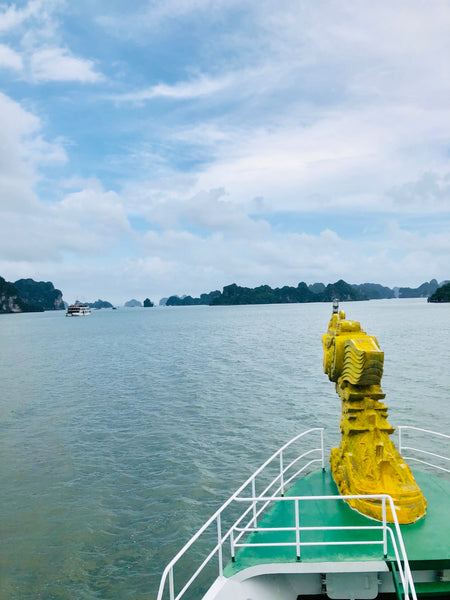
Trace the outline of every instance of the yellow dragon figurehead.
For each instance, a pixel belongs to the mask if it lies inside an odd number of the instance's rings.
[[[383,372],[384,354],[380,349],[377,339],[362,330],[359,322],[346,320],[344,311],[338,311],[338,304],[335,300],[327,333],[322,336],[324,355],[324,371],[336,385],[336,390],[342,401],[342,415],[340,425],[342,437],[340,447],[332,450],[330,460],[333,477],[342,495],[388,494],[393,498],[399,523],[412,523],[426,513],[426,502],[409,468],[404,461],[389,436],[395,431],[388,423],[387,407],[382,401],[385,396],[380,385]],[[380,500],[352,499],[348,503],[361,513],[376,519],[382,520],[382,509]],[[391,523],[393,518],[389,508],[386,516]]]

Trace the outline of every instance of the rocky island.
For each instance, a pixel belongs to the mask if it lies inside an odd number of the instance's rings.
[[[7,281],[2,277],[0,277],[0,313],[42,312],[49,310],[64,310],[64,304],[61,291],[55,288],[51,282],[37,282],[32,279],[20,279],[13,283]]]
[[[446,283],[440,287],[428,298],[428,302],[437,303],[446,302],[450,302],[450,283]]]
[[[218,290],[202,294],[197,299],[190,296],[172,296],[159,303],[169,306],[208,305],[214,306],[221,305],[292,303],[325,302],[331,302],[335,297],[342,301],[355,301],[376,299],[403,298],[428,298],[447,282],[438,283],[436,279],[424,283],[417,288],[398,287],[392,289],[388,287],[373,283],[355,284],[349,284],[342,279],[332,284],[315,283],[309,286],[304,282],[300,282],[297,287],[289,286],[274,289],[267,285],[262,285],[255,288],[250,288],[239,286],[235,283],[224,287],[222,293]]]
[[[125,308],[126,307],[132,307],[130,308],[138,307],[142,307],[142,303],[139,301],[135,299],[132,299],[124,303]]]
[[[90,308],[97,309],[109,308],[113,308],[113,306],[110,302],[99,299],[97,301],[93,302],[88,302],[87,304]]]

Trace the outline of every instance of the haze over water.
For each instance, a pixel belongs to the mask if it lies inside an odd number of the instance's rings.
[[[0,317],[1,384],[0,409],[0,597],[9,600],[154,599],[162,570],[175,553],[250,473],[287,440],[309,427],[325,426],[328,433],[328,449],[339,441],[340,401],[322,369],[321,335],[326,331],[332,308],[329,304],[302,304],[228,307],[193,307],[107,310],[95,311],[88,318],[66,319],[63,312],[11,315]],[[415,299],[343,303],[348,318],[361,321],[362,329],[376,336],[386,357],[382,384],[392,425],[409,424],[449,433],[450,357],[450,307]]]

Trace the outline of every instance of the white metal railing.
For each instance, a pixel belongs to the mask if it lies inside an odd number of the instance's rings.
[[[412,426],[398,426],[399,451],[403,458],[407,460],[412,460],[445,472],[450,473],[450,469],[437,464],[424,460],[414,455],[405,456],[404,451],[410,451],[419,454],[420,456],[428,458],[429,460],[436,459],[442,461],[450,467],[450,458],[445,456],[422,449],[411,446],[405,444],[405,438],[404,433],[411,431],[424,433],[428,435],[435,436],[441,440],[445,439],[450,440],[450,436],[448,435],[433,431]]]
[[[393,500],[390,495],[382,494],[376,495],[289,496],[236,497],[235,501],[251,503],[260,502],[266,505],[271,502],[289,502],[294,503],[295,527],[265,527],[249,526],[240,528],[234,527],[234,531],[239,531],[239,536],[235,540],[231,536],[231,554],[233,560],[235,555],[235,549],[241,547],[295,547],[297,560],[301,560],[301,548],[308,546],[336,546],[383,545],[383,557],[386,558],[388,553],[388,538],[390,538],[394,552],[397,567],[403,588],[405,600],[410,598],[410,593],[413,600],[417,600],[414,584]],[[380,525],[360,526],[310,526],[304,527],[300,525],[300,514],[299,503],[311,501],[345,501],[353,499],[365,499],[380,500],[382,509],[382,521]],[[329,541],[325,540],[312,542],[301,541],[301,532],[324,531],[381,531],[381,539],[368,540],[336,541]],[[254,532],[295,532],[295,542],[256,542],[250,541],[239,543],[239,539],[243,536]],[[387,519],[386,503],[388,503],[392,514],[393,522],[393,529],[388,526]]]
[[[232,535],[233,528],[237,526],[251,513],[251,520],[256,526],[257,518],[266,507],[257,510],[256,500],[249,506],[228,531],[224,536],[222,532],[222,517],[224,513],[241,493],[250,485],[252,489],[252,495],[256,497],[256,480],[261,475],[277,460],[279,465],[278,473],[265,488],[261,495],[272,494],[283,494],[288,484],[315,463],[319,463],[324,470],[324,449],[323,428],[314,428],[297,435],[270,457],[210,518],[168,564],[163,573],[158,593],[157,600],[162,600],[168,582],[170,600],[179,600],[215,555],[218,557],[218,575],[223,576],[223,545]],[[217,543],[178,593],[175,592],[174,575],[174,567],[210,527],[215,524],[217,531]],[[284,463],[287,452],[296,442],[311,434],[319,435],[319,447],[311,449],[297,456],[285,466]],[[304,459],[308,459],[306,464],[298,465]],[[292,467],[297,467],[292,475]]]
[[[229,541],[231,549],[231,559],[235,554],[235,549],[239,547],[259,544],[241,541],[244,536],[255,531],[271,531],[267,528],[258,528],[258,519],[273,502],[294,502],[295,527],[276,528],[272,530],[295,532],[295,542],[263,544],[273,546],[295,546],[299,559],[302,546],[323,545],[345,545],[378,544],[383,546],[383,555],[387,556],[387,542],[391,540],[398,572],[406,599],[417,599],[393,500],[387,495],[339,496],[313,496],[301,497],[295,496],[285,497],[284,492],[292,481],[318,462],[324,470],[324,428],[314,428],[297,435],[274,454],[219,508],[167,565],[163,573],[158,593],[157,600],[162,600],[168,586],[169,600],[180,600],[212,559],[216,556],[218,564],[218,575],[223,577],[223,560],[224,543]],[[355,527],[301,527],[299,512],[299,503],[311,501],[338,501],[347,500],[353,498],[377,498],[381,500],[383,520],[381,525]],[[175,588],[174,570],[177,565],[203,536],[211,532],[211,528],[215,529],[216,542],[201,564],[177,592]],[[301,533],[305,531],[331,531],[340,529],[345,530],[368,530],[381,531],[381,539],[372,541],[312,542],[302,542]],[[408,426],[399,426],[398,430],[399,436],[399,451],[410,450],[428,458],[450,461],[447,457],[404,444],[403,431],[412,430],[450,440],[450,436],[427,430]],[[293,458],[288,457],[296,443],[312,435],[319,436],[319,446],[297,455]],[[239,503],[249,504],[224,534],[222,530],[227,511]],[[257,482],[261,485],[260,479],[276,465],[276,475],[265,486],[262,492],[257,493]],[[448,469],[413,456],[408,458],[439,469],[449,473]],[[388,526],[386,520],[386,503],[389,503],[394,526]],[[240,496],[251,487],[249,497]]]

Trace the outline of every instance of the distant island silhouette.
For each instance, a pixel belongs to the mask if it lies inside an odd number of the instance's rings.
[[[255,288],[241,287],[234,283],[224,287],[222,293],[218,290],[202,294],[197,298],[187,295],[182,297],[175,295],[161,300],[159,305],[174,306],[207,305],[213,306],[226,305],[292,303],[329,302],[336,298],[342,301],[359,301],[375,299],[404,298],[429,298],[443,285],[448,282],[438,283],[436,279],[424,283],[417,288],[401,287],[391,288],[374,283],[350,284],[341,279],[335,283],[326,285],[322,283],[315,283],[309,286],[304,282],[300,282],[297,287],[287,286],[274,289],[267,285],[262,285]]]
[[[139,301],[135,299],[132,299],[124,303],[124,306],[133,308],[136,307],[142,307],[142,303]]]
[[[174,295],[160,300],[159,306],[228,305],[292,303],[329,302],[336,298],[342,301],[361,301],[375,299],[404,298],[428,298],[428,302],[450,302],[450,282],[446,280],[440,283],[435,279],[424,283],[417,288],[401,287],[390,288],[376,283],[350,284],[341,279],[333,284],[316,283],[309,285],[302,281],[296,287],[288,286],[272,288],[266,284],[253,288],[239,286],[235,283],[225,286],[221,292],[217,290],[201,294],[197,299],[189,295],[183,296]],[[0,314],[30,312],[40,312],[50,310],[64,310],[65,306],[61,291],[55,288],[52,282],[37,282],[32,279],[20,279],[13,283],[7,281],[0,275]],[[154,303],[147,297],[143,302],[133,299],[125,302],[124,307],[153,307]],[[87,304],[93,309],[115,308],[109,301],[99,300]]]
[[[450,282],[441,286],[428,298],[428,302],[437,303],[446,302],[450,302]]]

